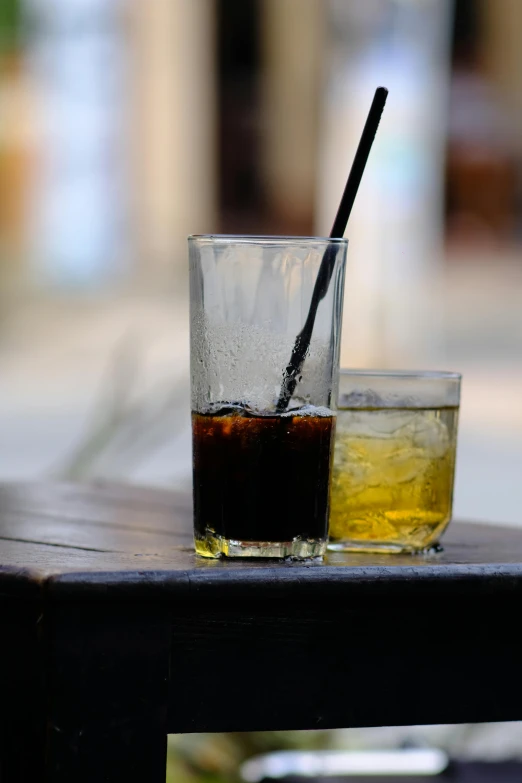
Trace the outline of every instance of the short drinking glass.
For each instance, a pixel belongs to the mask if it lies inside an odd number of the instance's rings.
[[[423,551],[435,544],[451,520],[461,375],[455,373],[433,372],[383,372],[341,370],[331,498],[330,548],[334,550],[355,550],[373,552]]]
[[[191,390],[193,437],[194,530],[196,551],[202,556],[313,557],[322,555],[326,549],[329,495],[336,402],[344,270],[347,241],[318,238],[298,238],[201,235],[189,238],[191,330]],[[280,398],[282,383],[296,339],[307,319],[319,268],[327,249],[332,275],[318,306],[310,345],[293,394],[282,409]]]

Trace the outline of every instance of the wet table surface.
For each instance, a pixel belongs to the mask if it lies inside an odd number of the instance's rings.
[[[522,596],[522,530],[454,521],[443,540],[443,552],[427,556],[330,553],[322,563],[204,560],[193,553],[191,499],[187,495],[126,486],[41,484],[0,486],[0,688],[4,697],[0,705],[0,780],[94,781],[102,780],[164,780],[166,734],[172,732],[301,729],[522,719],[521,642],[517,629]],[[28,737],[34,752],[27,754]]]

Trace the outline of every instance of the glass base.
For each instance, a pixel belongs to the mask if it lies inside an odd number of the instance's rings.
[[[195,537],[195,548],[198,555],[209,558],[227,557],[232,558],[290,558],[301,560],[311,559],[321,557],[325,554],[327,543],[325,539],[301,539],[297,538],[291,541],[276,542],[254,541],[241,541],[229,539],[219,536],[208,535],[204,537]]]
[[[429,543],[424,546],[417,546],[410,544],[370,541],[347,540],[345,541],[330,541],[328,544],[328,550],[336,552],[359,552],[379,554],[395,554],[408,553],[412,554],[419,553],[435,553],[444,551],[439,543]]]

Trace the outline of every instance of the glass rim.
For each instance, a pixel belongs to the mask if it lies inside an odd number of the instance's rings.
[[[216,243],[255,244],[282,245],[287,245],[291,246],[296,244],[323,245],[326,243],[342,246],[348,246],[348,238],[336,238],[316,236],[261,235],[233,234],[192,234],[188,236],[188,241]]]
[[[426,380],[456,380],[460,381],[463,378],[461,373],[450,371],[385,370],[370,370],[356,369],[340,368],[340,375],[346,377],[363,378],[365,377],[372,378]]]

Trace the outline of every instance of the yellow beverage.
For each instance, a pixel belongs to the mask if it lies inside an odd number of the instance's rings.
[[[455,460],[458,407],[418,408],[346,408],[340,407],[337,416],[334,462],[331,493],[330,530],[330,548],[386,552],[423,550],[435,544],[451,519]]]

